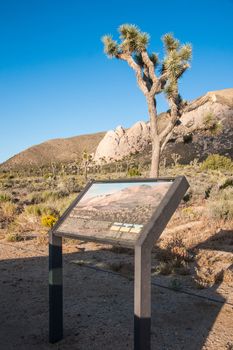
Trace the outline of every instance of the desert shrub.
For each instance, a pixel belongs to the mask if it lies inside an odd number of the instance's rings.
[[[172,239],[165,243],[164,247],[160,249],[157,253],[157,258],[162,262],[157,266],[156,271],[158,274],[168,275],[172,273],[176,273],[182,275],[186,275],[190,274],[190,270],[188,265],[188,261],[189,262],[193,260],[193,256],[187,249],[182,239],[179,235],[175,235]]]
[[[161,261],[157,267],[156,268],[156,273],[163,275],[169,275],[173,273],[173,266],[171,262]]]
[[[60,182],[59,186],[63,191],[67,192],[67,196],[68,195],[71,193],[76,193],[81,191],[82,187],[79,182],[75,177],[66,177]]]
[[[195,268],[195,274],[193,277],[196,287],[200,289],[211,287],[215,284],[218,283],[222,282],[223,278],[223,271],[218,269],[215,264],[217,260],[210,255],[212,254],[205,253],[201,253],[197,256],[196,261],[197,265]]]
[[[40,205],[30,205],[25,208],[25,213],[29,215],[38,216],[38,217],[44,215],[48,215],[59,216],[59,211],[55,208],[51,206],[47,206],[42,204]]]
[[[187,218],[192,219],[196,217],[196,214],[192,207],[185,207],[187,208],[183,208],[182,211],[181,210],[183,216]]]
[[[12,188],[14,185],[14,181],[12,179],[8,179],[10,180],[7,180],[3,182],[3,186],[1,186],[5,189]]]
[[[233,163],[231,159],[227,157],[217,154],[211,154],[213,155],[209,155],[206,159],[201,165],[201,169],[204,170],[229,170],[229,171],[233,170]]]
[[[209,267],[204,269],[202,268],[195,268],[195,272],[194,281],[196,285],[197,288],[200,289],[207,288],[212,286],[216,283],[219,282],[219,273],[217,273],[213,268],[209,268]]]
[[[203,118],[203,123],[206,129],[207,129],[214,135],[218,134],[222,129],[222,124],[220,120],[212,113],[214,112],[208,112]]]
[[[53,207],[55,208],[57,212],[57,216],[60,216],[71,203],[76,197],[78,195],[74,194],[72,194],[67,197],[62,198],[53,203]]]
[[[192,256],[186,247],[184,243],[182,238],[177,234],[169,241],[166,247],[167,252],[171,259],[176,259],[181,262],[184,261],[190,261],[192,260]]]
[[[43,210],[41,206],[39,205],[30,205],[25,208],[25,213],[29,214],[30,215],[37,216],[41,216],[42,214],[42,210]]]
[[[138,168],[134,167],[132,168],[130,168],[127,173],[128,176],[133,177],[137,176],[141,176],[141,173]]]
[[[64,190],[60,190],[56,191],[50,191],[36,192],[29,194],[30,195],[26,198],[32,203],[30,204],[37,204],[44,203],[50,201],[55,201],[60,199],[69,195],[69,192]]]
[[[57,220],[57,218],[52,215],[43,215],[41,218],[41,222],[42,226],[50,228],[53,227]]]
[[[23,240],[23,237],[18,233],[8,233],[5,238],[7,238],[5,239],[9,242],[18,242]]]
[[[216,220],[222,220],[220,219],[227,220],[232,220],[233,218],[233,199],[232,201],[228,201],[220,200],[219,201],[211,202],[208,205],[207,209],[208,217],[209,217]]]
[[[215,196],[211,196],[208,201],[207,206],[207,216],[215,220],[222,220],[220,219],[227,220],[232,220],[233,218],[233,188],[227,188],[223,190],[220,190]]]
[[[28,201],[32,204],[38,204],[42,202],[43,202],[42,194],[39,192],[34,192],[30,193],[27,197]]]
[[[12,218],[17,212],[17,206],[14,204],[10,202],[3,202],[1,205],[2,210],[4,217],[8,218]]]
[[[193,195],[191,190],[190,190],[184,195],[183,200],[185,203],[186,203],[191,200]]]
[[[172,153],[171,156],[172,159],[174,163],[175,168],[179,163],[179,159],[180,161],[181,157],[180,155],[176,153]]]
[[[233,177],[232,177],[225,179],[222,183],[219,188],[220,190],[223,189],[227,188],[228,187],[233,187]]]
[[[59,217],[59,212],[55,207],[49,206],[45,206],[43,207],[42,208],[42,215],[50,215],[55,217]]]
[[[180,281],[176,279],[172,279],[169,284],[169,288],[173,289],[175,291],[180,291],[182,289],[182,285]]]
[[[69,192],[64,190],[61,190],[57,191],[46,191],[42,193],[42,198],[44,202],[46,202],[50,200],[54,201],[60,199],[69,195]]]
[[[6,193],[0,193],[0,202],[6,202],[11,201],[11,196]]]

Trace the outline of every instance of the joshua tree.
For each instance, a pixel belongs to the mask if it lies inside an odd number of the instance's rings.
[[[180,111],[184,104],[178,92],[178,80],[189,66],[188,62],[190,61],[192,52],[192,47],[188,44],[181,46],[178,40],[175,39],[172,34],[165,34],[162,39],[165,47],[165,57],[160,64],[156,53],[149,54],[147,48],[149,41],[149,35],[140,31],[135,25],[125,24],[119,27],[120,39],[120,43],[112,39],[111,35],[107,35],[102,38],[105,53],[111,58],[114,57],[126,61],[130,67],[134,70],[139,88],[141,89],[146,99],[150,120],[150,128],[152,148],[152,156],[150,177],[157,177],[159,173],[159,167],[160,155],[170,137],[180,115]],[[163,90],[166,94],[170,108],[170,119],[166,128],[159,132],[157,118],[156,95],[162,92]]]
[[[85,179],[86,181],[87,179],[88,168],[91,162],[92,162],[92,158],[93,158],[91,154],[90,154],[85,150],[84,149],[82,156],[82,161],[84,169],[84,173]]]

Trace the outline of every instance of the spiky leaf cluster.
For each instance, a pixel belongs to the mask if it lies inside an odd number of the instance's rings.
[[[120,47],[122,51],[123,52],[132,54],[133,52],[139,53],[146,49],[149,42],[149,36],[147,33],[141,32],[139,28],[137,26],[129,24],[124,24],[119,27],[119,30],[121,42]]]
[[[162,39],[164,44],[165,52],[165,57],[162,66],[161,73],[167,73],[168,78],[167,83],[164,90],[168,98],[176,98],[178,93],[178,80],[189,67],[189,62],[192,56],[192,48],[190,44],[181,45],[179,41],[173,37],[174,36],[170,33],[163,35]]]
[[[102,41],[104,45],[104,52],[111,58],[116,56],[118,52],[118,45],[116,41],[112,39],[112,36],[110,35],[106,35],[102,37]]]
[[[119,44],[113,39],[111,35],[107,35],[102,37],[102,41],[104,44],[104,51],[110,58],[114,57],[118,57],[119,54],[124,53],[132,55],[133,54],[138,54],[147,48],[149,41],[149,36],[147,33],[141,32],[137,26],[129,24],[124,24],[119,27],[120,38],[121,42]]]

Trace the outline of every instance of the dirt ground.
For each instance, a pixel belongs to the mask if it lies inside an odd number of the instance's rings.
[[[109,247],[91,244],[65,245],[64,250],[64,339],[59,343],[52,345],[48,343],[48,254],[47,247],[42,245],[36,246],[33,241],[9,243],[1,240],[0,247],[0,298],[1,302],[0,323],[0,350],[7,350],[15,349],[20,350],[70,349],[83,350],[98,350],[133,349],[133,275],[124,271],[124,266],[128,267],[128,272],[133,266],[133,254],[115,251]],[[169,288],[169,281],[167,276],[152,276],[152,349],[176,350],[187,349],[191,350],[204,349],[214,350],[219,349],[233,349],[233,288],[222,284],[203,290],[194,290],[185,286],[184,292]],[[117,264],[123,267],[116,272],[114,268]]]

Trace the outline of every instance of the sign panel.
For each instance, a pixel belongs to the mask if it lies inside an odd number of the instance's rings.
[[[114,182],[94,182],[78,202],[77,201],[68,214],[55,228],[54,233],[67,234],[71,234],[81,239],[96,240],[111,242],[122,243],[127,242],[131,245],[136,242],[145,225],[149,222],[156,209],[172,184],[173,180],[156,181],[144,180],[146,181]]]

